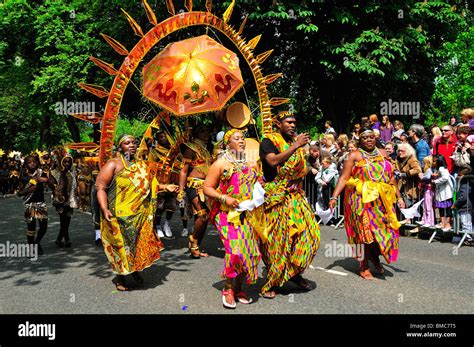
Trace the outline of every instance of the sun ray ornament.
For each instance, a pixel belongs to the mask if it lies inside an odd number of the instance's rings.
[[[127,13],[123,11],[134,32],[140,39],[130,51],[119,42],[106,34],[100,34],[112,48],[119,54],[125,57],[119,68],[115,68],[110,64],[97,60],[93,62],[108,73],[115,72],[115,77],[112,85],[109,90],[97,85],[81,83],[80,87],[99,97],[107,97],[107,102],[103,113],[99,157],[101,166],[113,156],[113,149],[116,126],[123,98],[132,77],[147,53],[161,41],[171,34],[180,30],[195,26],[209,27],[218,31],[226,36],[241,53],[252,73],[258,94],[263,133],[272,132],[272,115],[271,108],[289,102],[287,98],[270,98],[267,89],[267,84],[273,82],[278,78],[277,74],[264,76],[260,65],[271,55],[272,50],[256,55],[254,51],[260,39],[259,35],[248,42],[241,36],[248,17],[246,15],[238,31],[228,24],[235,7],[235,0],[233,0],[225,11],[221,18],[211,12],[212,8],[212,0],[205,0],[205,11],[196,11],[191,0],[184,0],[184,6],[189,11],[176,14],[173,0],[165,0],[166,7],[171,16],[161,22],[157,22],[155,14],[147,2],[143,0],[143,6],[149,22],[153,26],[146,34],[137,22]]]

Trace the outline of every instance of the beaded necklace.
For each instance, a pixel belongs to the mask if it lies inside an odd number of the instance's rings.
[[[124,155],[120,154],[121,160],[124,167],[127,171],[129,171],[133,172],[137,171],[138,167],[136,163],[134,162],[129,166],[127,165],[127,161],[124,157]]]
[[[247,167],[247,160],[245,154],[246,153],[242,153],[242,159],[238,159],[227,150],[223,152],[223,157],[235,167],[238,171],[242,171],[242,170],[246,165]]]
[[[377,147],[371,152],[366,151],[361,148],[359,148],[359,150],[366,162],[365,166],[367,170],[369,176],[372,180],[376,182],[380,182],[381,178],[382,178],[385,171],[386,165],[386,161],[385,159],[381,154]],[[373,161],[378,157],[382,157],[384,161],[383,166],[383,170],[381,173],[377,178],[373,177],[369,168],[369,164],[374,162]],[[373,164],[371,168],[374,168]]]

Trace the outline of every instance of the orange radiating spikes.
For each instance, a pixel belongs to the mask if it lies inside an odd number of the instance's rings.
[[[82,83],[78,83],[79,87],[95,95],[100,98],[103,98],[108,96],[109,95],[109,91],[104,88],[104,87],[96,85]]]
[[[99,59],[92,56],[90,56],[89,59],[96,65],[105,71],[110,75],[116,75],[117,73],[117,71],[112,64],[107,63]]]
[[[86,112],[82,113],[69,113],[70,116],[89,122],[93,124],[97,124],[101,122],[103,116],[101,113],[97,112]]]
[[[144,35],[142,30],[138,23],[123,9],[121,8],[122,11],[126,17],[127,20],[131,26],[134,32],[137,36],[143,37]]]
[[[283,75],[282,73],[278,73],[274,74],[268,75],[264,77],[265,84],[269,85],[270,84]]]
[[[260,39],[262,35],[259,35],[255,37],[248,42],[248,46],[252,49],[256,49],[255,48],[260,40]]]
[[[206,5],[205,5],[208,12],[211,12],[212,8],[212,0],[206,0]]]
[[[248,15],[246,15],[243,22],[242,23],[237,34],[239,37],[242,33],[244,28],[247,21]]]
[[[258,55],[256,58],[258,64],[261,64],[272,54],[273,50],[274,49],[267,51]]]
[[[166,0],[166,5],[169,13],[174,16],[175,14],[175,10],[174,5],[172,0]]]
[[[224,23],[227,23],[229,20],[232,14],[233,9],[235,5],[235,0],[232,0],[231,4],[229,6],[226,10],[223,15],[223,19]]]
[[[129,53],[127,49],[120,43],[116,40],[109,36],[102,33],[100,35],[104,38],[115,51],[120,54],[123,55],[127,56]]]
[[[185,0],[185,8],[189,11],[187,12],[192,12],[193,1],[191,0]]]
[[[271,98],[270,101],[271,106],[275,107],[289,102],[291,100],[288,98],[283,98],[273,97],[275,98]]]
[[[158,23],[155,15],[153,11],[149,5],[146,0],[143,0],[143,4],[149,21],[152,25],[156,26]]]

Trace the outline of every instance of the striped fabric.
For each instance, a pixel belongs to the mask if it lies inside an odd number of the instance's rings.
[[[224,268],[221,275],[223,279],[228,279],[237,277],[240,273],[245,273],[247,283],[252,284],[256,282],[258,277],[257,267],[261,257],[258,246],[258,238],[256,232],[250,223],[247,212],[241,214],[231,221],[229,216],[230,214],[226,206],[216,202],[213,206],[211,217],[215,225],[218,230],[225,249]],[[241,171],[234,169],[226,170],[223,174],[221,178],[219,189],[222,193],[241,201],[252,199],[252,189],[257,180],[257,175],[255,171],[246,166]]]
[[[355,187],[346,187],[344,203],[344,221],[349,243],[356,245],[373,243],[374,241],[378,243],[381,253],[388,263],[396,261],[398,254],[399,235],[398,230],[389,227],[385,209],[382,201],[380,197],[369,203],[363,203],[361,195],[357,194]],[[392,165],[380,155],[372,160],[364,159],[358,162],[354,167],[352,173],[352,177],[366,181],[382,182],[389,184],[393,173]]]
[[[156,207],[156,192],[157,184],[156,179],[150,180],[151,176],[145,162],[137,162],[137,170],[129,170],[125,168],[115,175],[108,190],[108,206],[113,215],[112,221],[108,222],[105,218],[101,218],[101,238],[104,245],[104,250],[115,274],[126,275],[147,268],[160,258],[160,249],[163,245],[153,231],[153,220]]]
[[[268,241],[261,246],[263,259],[267,267],[267,281],[262,288],[262,294],[268,291],[273,287],[281,286],[294,276],[303,272],[311,263],[318,250],[320,242],[320,231],[313,212],[305,197],[305,193],[302,188],[302,180],[306,174],[306,162],[303,149],[299,148],[283,165],[278,168],[278,173],[274,181],[268,182],[265,186],[266,195],[265,208],[265,213],[268,231]],[[276,145],[280,153],[288,149],[289,145],[279,133],[265,135]]]

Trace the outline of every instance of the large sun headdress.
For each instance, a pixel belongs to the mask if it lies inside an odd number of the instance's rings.
[[[212,7],[212,0],[206,0],[206,11],[193,11],[193,0],[185,0],[185,7],[188,12],[176,13],[172,0],[165,0],[168,11],[172,16],[159,24],[153,11],[146,0],[142,0],[149,22],[153,27],[145,34],[140,26],[126,11],[122,10],[134,33],[141,38],[130,51],[119,42],[106,34],[100,34],[118,54],[125,56],[121,66],[117,69],[111,64],[94,57],[89,57],[96,65],[111,75],[116,76],[110,89],[91,84],[79,83],[80,87],[100,98],[107,98],[104,114],[99,116],[102,120],[102,125],[99,156],[101,166],[113,156],[113,144],[117,121],[121,105],[127,86],[140,63],[148,52],[163,39],[176,31],[193,26],[204,26],[215,29],[227,36],[244,58],[254,78],[258,94],[263,133],[272,132],[272,120],[271,107],[275,107],[288,102],[290,99],[277,97],[270,98],[266,86],[282,76],[281,72],[264,76],[261,66],[268,58],[274,50],[270,50],[258,54],[254,53],[262,35],[259,35],[247,41],[242,36],[247,17],[243,21],[237,31],[228,24],[235,5],[235,0],[231,2],[221,18],[211,13]],[[190,101],[200,102],[202,87],[194,85],[194,91],[191,83],[191,91],[188,96],[182,95]]]

